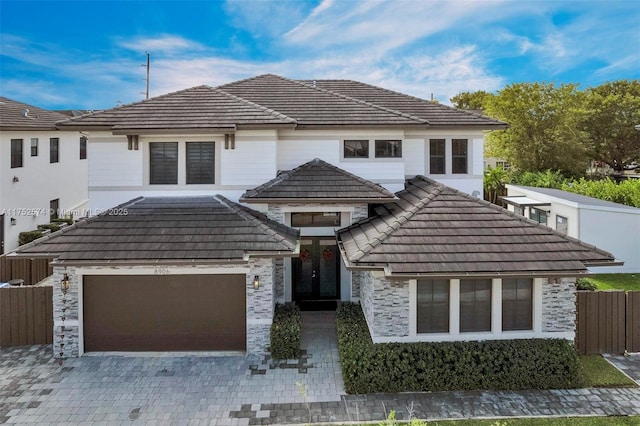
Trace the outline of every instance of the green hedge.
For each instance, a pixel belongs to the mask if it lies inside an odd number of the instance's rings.
[[[73,218],[67,217],[63,217],[65,218],[61,218],[53,219],[52,218],[51,223],[57,223],[57,224],[61,223],[65,223],[68,225],[72,225],[74,221],[73,222]]]
[[[373,344],[360,305],[344,304],[336,312],[338,343],[345,389],[349,393],[365,393],[486,389],[491,390],[544,389],[575,388],[583,385],[578,357],[571,343],[563,339],[540,339],[470,342],[410,343]]]
[[[60,225],[55,223],[51,223],[47,224],[42,224],[37,226],[39,230],[45,230],[47,229],[51,231],[52,233],[57,231],[60,230]]]
[[[32,231],[27,231],[19,233],[18,243],[21,246],[33,241],[43,236],[43,234],[42,230],[34,230]]]
[[[275,360],[286,359],[294,359],[298,358],[300,354],[301,336],[301,316],[299,308],[293,304],[287,304],[285,305],[277,304],[275,308],[275,312],[270,335],[270,347],[271,355]]]

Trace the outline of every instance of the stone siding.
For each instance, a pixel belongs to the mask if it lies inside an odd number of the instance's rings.
[[[281,304],[285,303],[285,287],[284,264],[284,259],[280,258],[275,260],[274,269],[274,292],[275,302]]]
[[[78,322],[79,314],[79,291],[78,278],[74,268],[69,268],[55,267],[53,271],[53,319],[54,323],[53,336],[53,356],[58,359],[62,358],[77,357],[79,354],[79,326]],[[65,272],[69,275],[70,286],[65,296],[63,295],[60,285]]]
[[[543,279],[542,288],[542,332],[575,332],[576,312],[576,295],[575,278],[561,278],[557,284],[550,283],[548,279]]]
[[[409,280],[390,280],[384,277],[378,277],[370,272],[362,272],[361,289],[361,302],[372,336],[379,337],[400,337],[409,335]]]

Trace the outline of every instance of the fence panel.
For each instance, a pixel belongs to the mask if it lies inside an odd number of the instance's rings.
[[[576,336],[578,353],[582,354],[623,353],[626,348],[626,296],[624,291],[579,291],[577,295],[577,331]]]
[[[49,276],[53,273],[52,269],[49,265],[53,258],[18,258],[5,256],[0,256],[0,282],[6,282],[15,279],[23,279],[25,285],[34,285]]]
[[[39,287],[20,287],[0,288],[0,346],[9,346],[43,344],[52,344],[53,326],[53,317],[52,300],[53,288],[49,285]]]
[[[627,350],[630,352],[640,352],[640,291],[629,291],[627,294],[627,327],[626,331],[627,345]]]

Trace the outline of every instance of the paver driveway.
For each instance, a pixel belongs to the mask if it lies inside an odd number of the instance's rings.
[[[318,401],[340,401],[343,388],[332,316],[326,314],[306,315],[303,342],[306,353],[299,362],[273,368],[269,360],[253,357],[230,356],[222,357],[196,356],[166,357],[89,356],[66,360],[62,366],[52,359],[50,345],[0,349],[0,422],[17,423],[28,422],[47,423],[70,422],[75,423],[88,422],[129,423],[133,420],[181,424],[249,424],[248,412],[253,417],[269,416],[269,412],[260,411],[260,403],[300,403]]]

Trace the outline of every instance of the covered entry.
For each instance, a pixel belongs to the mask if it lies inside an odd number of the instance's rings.
[[[225,275],[102,275],[83,276],[83,312],[84,352],[104,351],[244,351],[246,347],[246,276],[241,274]]]

